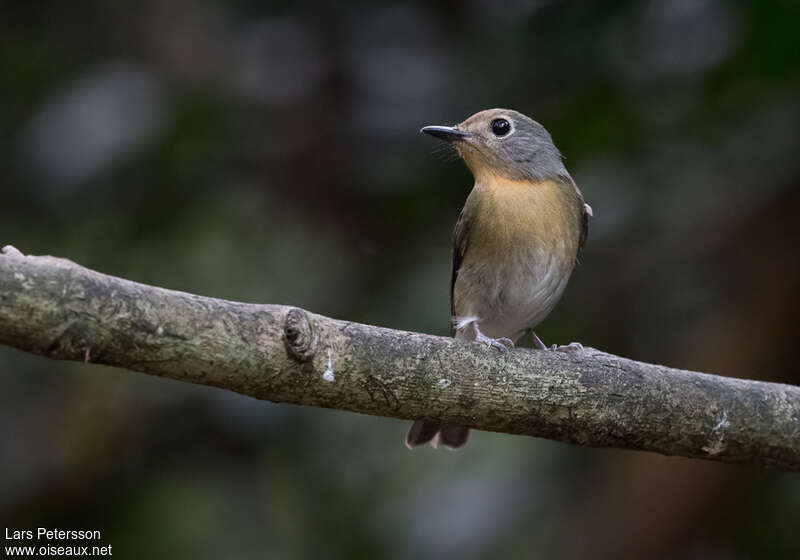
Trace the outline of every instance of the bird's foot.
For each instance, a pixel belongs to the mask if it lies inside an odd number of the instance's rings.
[[[477,329],[475,341],[479,342],[496,349],[506,351],[513,349],[515,347],[514,343],[511,339],[506,337],[492,338],[485,335]]]
[[[534,343],[534,347],[540,350],[550,351],[573,352],[582,351],[584,347],[580,342],[573,342],[567,345],[553,345],[549,347],[545,345],[532,329],[531,333]]]
[[[552,345],[550,348],[551,351],[572,352],[578,352],[583,350],[584,348],[582,344],[578,342],[573,342],[567,345]]]

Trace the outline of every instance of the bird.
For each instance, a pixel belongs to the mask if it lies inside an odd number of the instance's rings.
[[[522,113],[508,109],[495,108],[478,112],[455,126],[425,126],[419,131],[448,143],[466,164],[474,178],[474,183],[454,228],[450,290],[452,333],[457,340],[478,342],[507,352],[527,332],[531,333],[535,348],[542,350],[579,350],[583,347],[578,343],[548,348],[532,330],[549,314],[561,297],[587,238],[591,209],[565,167],[562,156],[545,127]],[[414,422],[407,434],[406,445],[411,448],[428,443],[455,449],[467,443],[470,428],[422,419]]]

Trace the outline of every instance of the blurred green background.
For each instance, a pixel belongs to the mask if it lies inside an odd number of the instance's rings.
[[[727,375],[800,384],[795,354],[800,312],[800,40],[800,4],[793,1],[678,0],[670,2],[444,1],[413,4],[147,0],[138,3],[0,1],[0,245],[11,243],[25,253],[61,255],[100,271],[166,287],[234,300],[298,305],[334,317],[429,333],[448,334],[450,232],[472,182],[464,165],[436,158],[434,140],[417,134],[421,125],[454,123],[485,107],[511,107],[533,116],[548,128],[595,214],[586,250],[562,302],[537,331],[546,343],[580,342],[632,358]],[[99,529],[121,558],[797,558],[800,553],[800,475],[638,453],[587,449],[530,438],[477,432],[457,454],[402,446],[407,422],[255,401],[226,392],[98,366],[53,362],[3,347],[0,351],[0,524],[12,528],[48,527]]]

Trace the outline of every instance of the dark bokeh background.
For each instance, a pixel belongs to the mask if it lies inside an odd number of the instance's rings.
[[[587,248],[562,303],[538,331],[547,343],[581,342],[636,359],[728,375],[800,383],[795,351],[800,307],[800,157],[800,3],[789,1],[678,0],[669,2],[445,1],[415,4],[170,1],[135,2],[0,2],[0,244],[11,243],[26,253],[64,256],[98,270],[144,282],[228,299],[298,305],[333,317],[447,335],[450,230],[472,182],[464,165],[437,160],[432,139],[418,135],[420,125],[454,123],[481,109],[502,105],[528,113],[548,127],[595,214]],[[800,476],[633,452],[585,449],[531,438],[479,433],[457,454],[402,446],[406,422],[260,402],[225,392],[97,366],[53,362],[0,347],[0,525],[15,528],[46,526],[100,529],[119,558],[151,558],[797,558],[800,550]]]

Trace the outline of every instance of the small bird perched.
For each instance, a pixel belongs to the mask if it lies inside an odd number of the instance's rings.
[[[548,350],[532,329],[548,315],[562,295],[588,233],[588,222],[592,212],[564,165],[560,154],[547,130],[539,123],[516,111],[504,109],[489,109],[477,113],[455,126],[425,126],[420,130],[451,144],[472,172],[475,182],[454,229],[451,283],[451,312],[455,339],[480,342],[504,350],[511,348],[526,331],[530,329],[536,348]],[[417,420],[410,429],[405,442],[409,448],[430,442],[435,448],[439,443],[455,449],[466,443],[470,429],[460,426]],[[555,349],[580,348],[578,343],[573,344]]]

